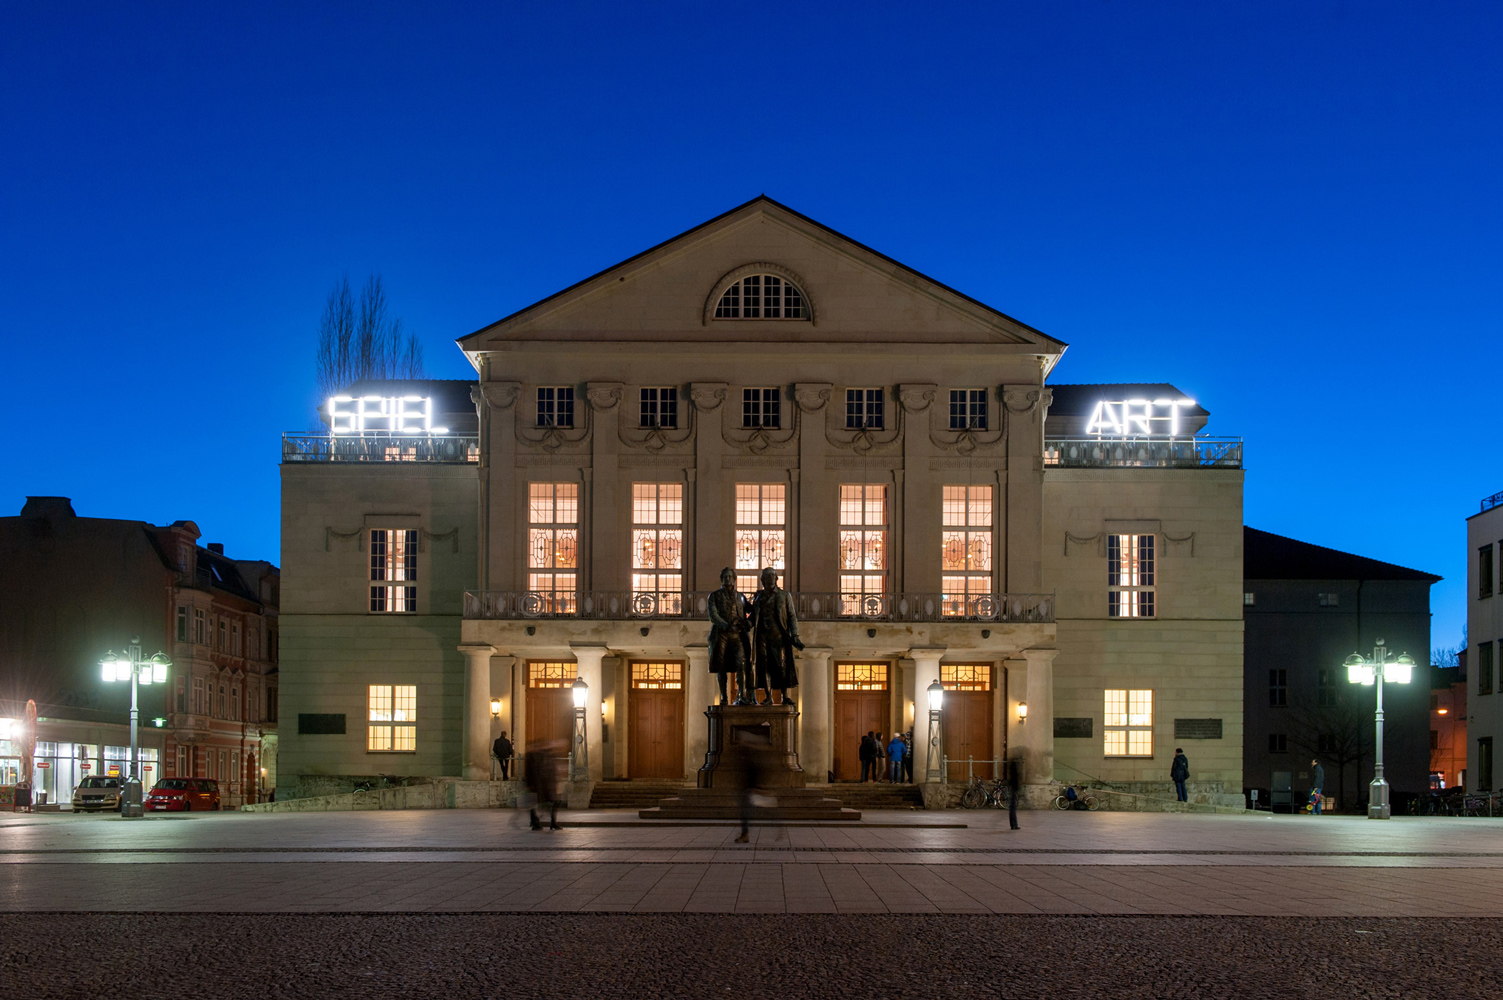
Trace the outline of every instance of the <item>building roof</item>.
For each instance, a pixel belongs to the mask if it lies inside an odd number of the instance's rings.
[[[1098,401],[1104,400],[1165,399],[1176,400],[1188,398],[1187,394],[1170,383],[1115,383],[1083,384],[1051,383],[1047,386],[1052,390],[1053,398],[1049,411],[1051,415],[1072,416],[1091,416]],[[1210,413],[1198,403],[1182,410],[1184,416],[1206,418]]]
[[[1403,580],[1426,581],[1432,584],[1442,580],[1440,576],[1301,541],[1250,527],[1244,525],[1244,580]]]

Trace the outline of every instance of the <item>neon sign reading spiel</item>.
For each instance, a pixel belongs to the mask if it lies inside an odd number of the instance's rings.
[[[1086,434],[1109,436],[1178,436],[1180,432],[1180,411],[1196,405],[1194,400],[1182,398],[1178,399],[1137,399],[1121,401],[1102,401],[1097,403],[1086,428]]]
[[[331,434],[386,433],[409,436],[447,433],[447,427],[433,427],[431,398],[418,396],[384,397],[371,395],[358,397],[348,396],[335,396],[328,399],[328,410]]]

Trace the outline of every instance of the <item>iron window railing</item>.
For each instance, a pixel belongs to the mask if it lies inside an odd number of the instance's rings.
[[[798,617],[804,621],[852,621],[1046,623],[1054,621],[1054,594],[1009,594],[955,595],[940,593],[907,593],[865,596],[855,604],[837,592],[795,592],[793,596]],[[668,594],[624,591],[580,591],[572,602],[560,602],[552,592],[524,591],[467,591],[464,596],[464,616],[469,619],[506,620],[573,618],[604,620],[706,618],[709,590]]]
[[[284,433],[282,444],[282,463],[333,462],[408,462],[477,464],[479,460],[479,435],[434,435],[412,436],[372,435],[336,435],[312,433]]]
[[[1107,438],[1103,437],[1047,437],[1044,444],[1044,466],[1075,468],[1145,467],[1168,468],[1228,468],[1239,469],[1243,467],[1243,440],[1239,437],[1155,438],[1139,437]]]

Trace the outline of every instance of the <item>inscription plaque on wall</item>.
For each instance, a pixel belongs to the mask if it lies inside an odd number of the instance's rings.
[[[1093,717],[1075,718],[1056,717],[1053,721],[1054,739],[1081,738],[1093,738]]]
[[[346,714],[315,714],[299,713],[298,718],[298,735],[344,735],[346,731]]]
[[[1223,719],[1174,719],[1174,736],[1176,740],[1219,740],[1223,738]]]

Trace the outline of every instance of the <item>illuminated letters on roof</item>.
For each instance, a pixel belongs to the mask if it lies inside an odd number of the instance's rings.
[[[1197,405],[1193,399],[1181,398],[1177,399],[1136,399],[1121,401],[1101,401],[1096,404],[1086,428],[1086,434],[1105,436],[1178,436],[1180,432],[1180,410]]]
[[[418,396],[386,397],[370,395],[366,396],[335,396],[328,399],[328,410],[331,433],[338,435],[370,433],[382,433],[410,436],[447,433],[447,427],[432,427],[432,405],[430,397]]]

